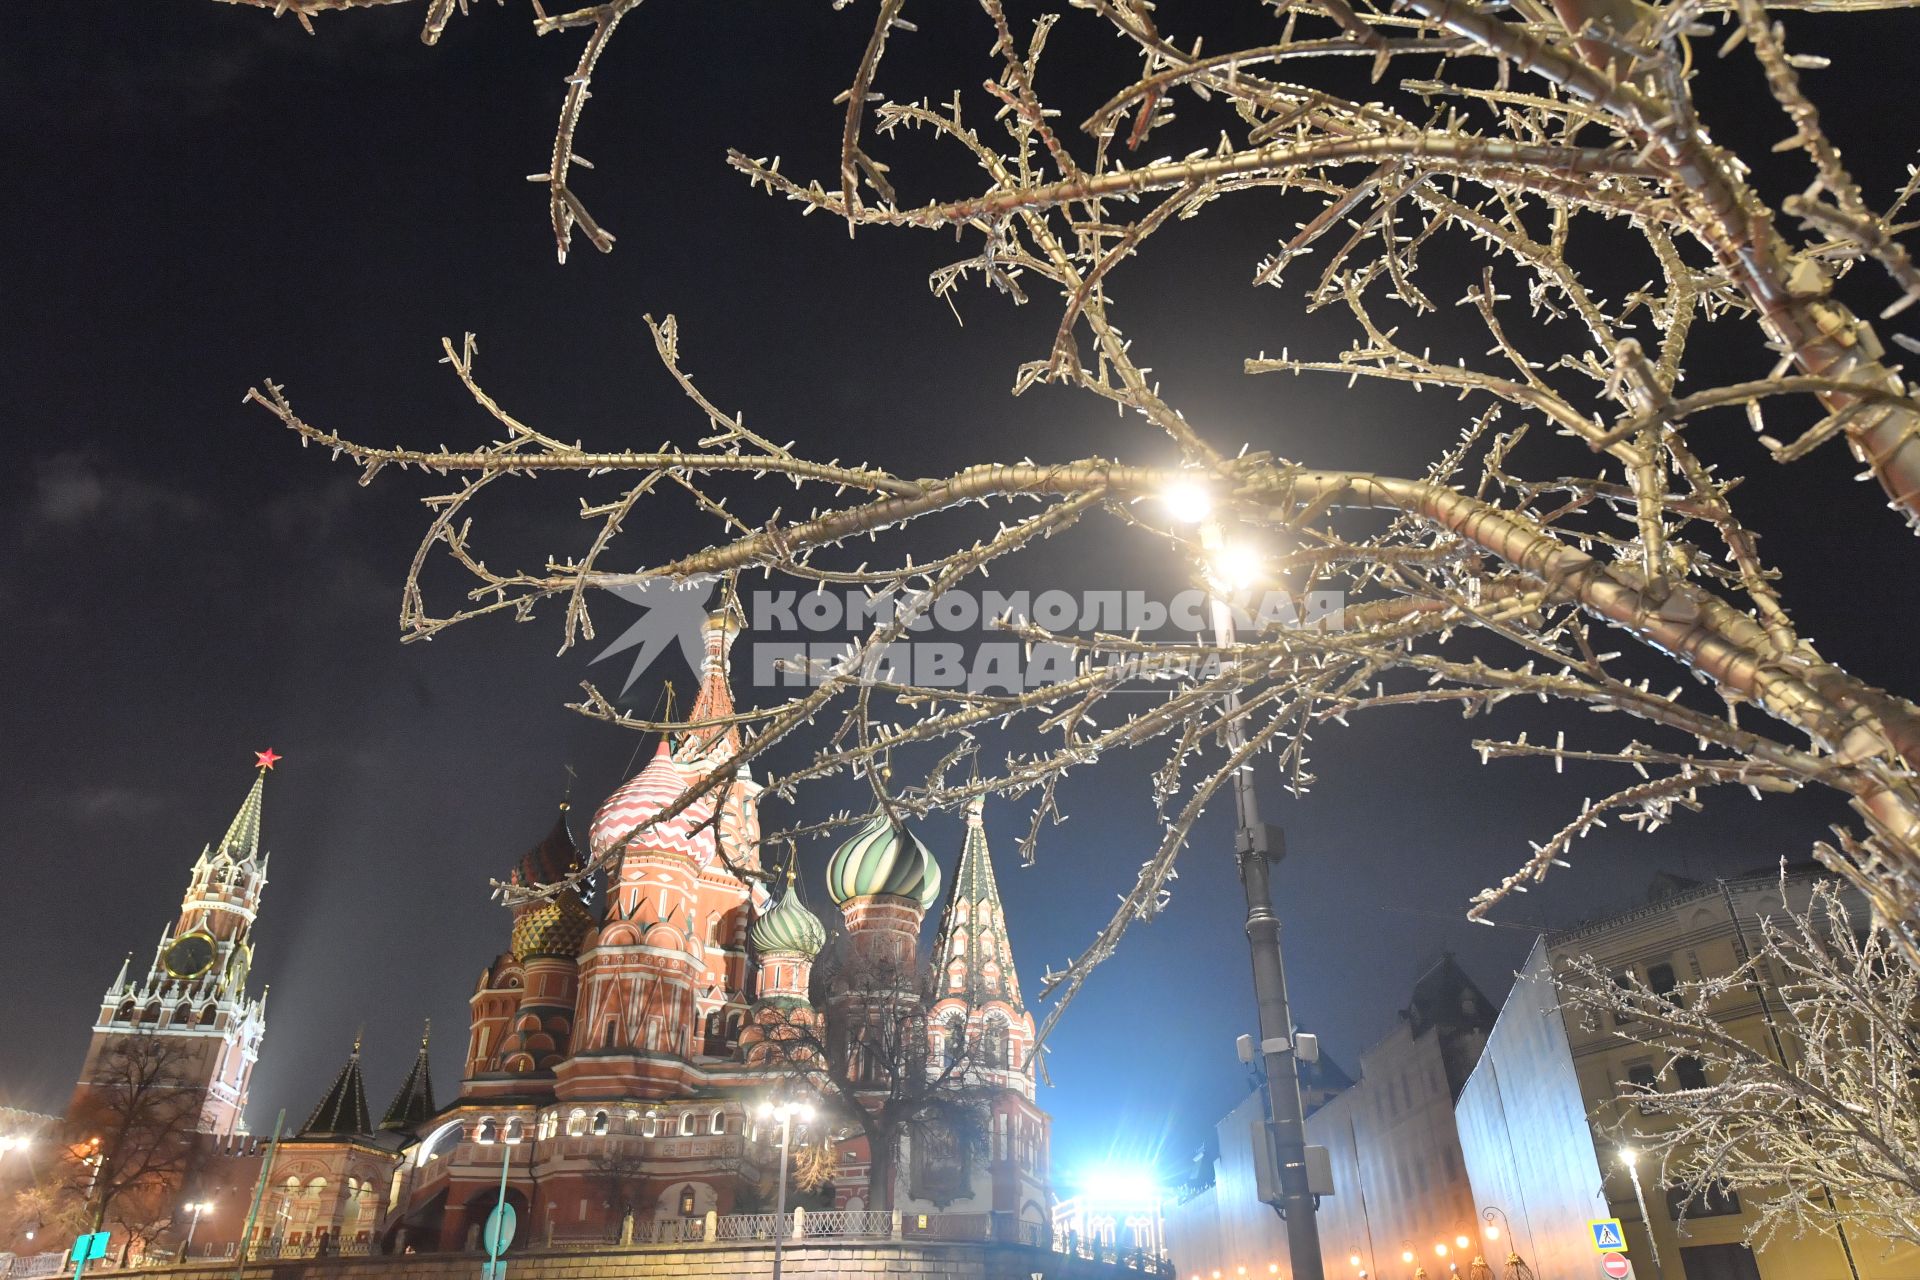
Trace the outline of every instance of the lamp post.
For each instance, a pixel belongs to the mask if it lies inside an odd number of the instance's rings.
[[[191,1213],[188,1232],[183,1243],[181,1256],[183,1260],[188,1256],[199,1221],[203,1213],[211,1210],[213,1206],[211,1202],[202,1200],[191,1203],[183,1207]]]
[[[760,1104],[757,1113],[762,1119],[776,1119],[780,1122],[781,1130],[776,1219],[773,1240],[774,1251],[772,1275],[773,1280],[780,1280],[782,1273],[782,1245],[787,1226],[786,1196],[788,1159],[792,1122],[796,1115],[803,1124],[813,1119],[814,1108],[806,1102],[776,1102],[766,1101]]]
[[[1639,1211],[1647,1238],[1656,1280],[1664,1280],[1664,1272],[1637,1169],[1638,1151],[1632,1147],[1628,1146],[1620,1149],[1619,1155],[1629,1174],[1634,1190]]]
[[[1314,1203],[1307,1170],[1304,1118],[1278,922],[1271,906],[1269,866],[1284,850],[1268,847],[1268,828],[1261,822],[1250,766],[1236,767],[1233,779],[1236,814],[1236,857],[1246,905],[1246,924],[1270,1111],[1270,1129],[1281,1192],[1279,1210],[1287,1225],[1288,1252],[1294,1280],[1325,1280]],[[1209,611],[1214,643],[1226,664],[1234,641],[1233,613],[1226,595],[1236,587],[1250,585],[1257,575],[1249,557],[1226,546],[1207,491],[1196,484],[1165,495],[1168,510],[1176,520],[1197,525],[1201,548],[1207,560]],[[1230,756],[1245,749],[1246,735],[1239,718],[1240,694],[1230,685],[1224,697],[1224,738]]]
[[[513,1149],[522,1139],[512,1133],[512,1120],[503,1120],[498,1134],[503,1153],[500,1183],[496,1207],[488,1221],[484,1232],[489,1256],[484,1274],[485,1280],[503,1280],[504,1266],[501,1257],[510,1242],[512,1232],[508,1224],[506,1193]]]

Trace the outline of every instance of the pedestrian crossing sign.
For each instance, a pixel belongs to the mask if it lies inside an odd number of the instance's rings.
[[[1627,1251],[1620,1219],[1611,1218],[1588,1222],[1594,1249],[1601,1253],[1623,1253]]]

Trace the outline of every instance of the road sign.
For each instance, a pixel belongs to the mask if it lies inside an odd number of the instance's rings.
[[[1602,1270],[1610,1280],[1631,1280],[1633,1270],[1630,1262],[1624,1255],[1617,1253],[1607,1253],[1602,1256]]]
[[[82,1263],[103,1258],[106,1253],[110,1236],[109,1232],[95,1232],[77,1237],[70,1252],[70,1260],[76,1263]]]
[[[1626,1253],[1627,1249],[1620,1220],[1616,1218],[1611,1218],[1588,1222],[1593,1246],[1598,1253]]]
[[[489,1213],[482,1234],[482,1243],[489,1254],[496,1256],[505,1253],[515,1234],[517,1216],[513,1204],[502,1201]]]

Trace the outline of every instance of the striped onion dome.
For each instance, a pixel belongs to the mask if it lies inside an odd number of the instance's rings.
[[[826,941],[826,932],[822,923],[800,900],[793,885],[789,883],[784,895],[772,910],[761,916],[749,930],[749,941],[760,954],[793,953],[812,958],[822,950]]]
[[[677,800],[700,775],[674,762],[667,743],[663,740],[650,763],[628,782],[609,796],[596,812],[589,827],[589,852],[595,859],[633,839],[636,847],[644,851],[682,853],[703,865],[714,855],[713,819],[715,808],[712,792],[700,797],[671,819],[640,829],[654,816]]]
[[[854,899],[874,895],[893,895],[917,900],[924,911],[937,899],[942,879],[938,863],[917,836],[883,812],[877,812],[835,851],[827,870],[827,890],[837,906]]]

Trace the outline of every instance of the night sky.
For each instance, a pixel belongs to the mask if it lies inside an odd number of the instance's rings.
[[[816,3],[648,4],[624,25],[599,74],[580,149],[599,166],[578,185],[619,246],[556,266],[539,185],[574,37],[533,38],[523,6],[478,6],[433,50],[417,42],[418,7],[333,17],[314,39],[257,11],[175,2],[9,6],[0,15],[0,144],[11,173],[0,217],[0,402],[10,462],[0,474],[0,599],[9,694],[0,703],[0,822],[8,911],[0,1102],[60,1110],[104,988],[129,949],[144,966],[202,845],[219,836],[248,785],[253,750],[281,751],[264,810],[273,874],[256,934],[256,977],[273,985],[249,1120],[264,1133],[280,1106],[301,1121],[364,1025],[369,1088],[384,1105],[432,1016],[439,1097],[453,1096],[474,978],[506,941],[507,919],[485,887],[545,831],[574,767],[577,821],[626,775],[635,738],[564,710],[597,651],[635,614],[605,601],[599,640],[558,658],[558,616],[463,625],[429,644],[401,645],[394,620],[430,482],[390,472],[368,489],[240,399],[262,377],[282,381],[307,419],[377,443],[473,445],[493,435],[438,359],[441,336],[477,332],[488,388],[541,430],[613,448],[693,440],[703,427],[656,364],[642,315],[679,315],[685,361],[715,400],[804,451],[926,476],[986,458],[1166,457],[1166,447],[1085,395],[1007,395],[1016,363],[1043,353],[1059,312],[970,291],[959,324],[924,278],[956,254],[950,236],[861,233],[749,191],[723,150],[782,155],[789,174],[832,174],[844,88],[870,20]],[[1398,713],[1319,733],[1319,788],[1303,802],[1263,796],[1293,850],[1276,877],[1297,1019],[1345,1066],[1387,1032],[1421,967],[1451,949],[1497,1002],[1538,925],[1559,925],[1631,903],[1658,868],[1711,877],[1796,857],[1846,811],[1831,797],[1726,797],[1649,838],[1616,827],[1582,845],[1575,867],[1498,913],[1510,928],[1468,926],[1462,905],[1612,780],[1531,762],[1477,766],[1468,739],[1550,721],[1516,706],[1491,723],[1440,710]],[[1095,976],[1051,1042],[1056,1165],[1064,1175],[1108,1157],[1179,1167],[1245,1087],[1232,1042],[1253,1018],[1229,835],[1217,811],[1183,860],[1172,907]],[[1277,449],[1317,465],[1411,469],[1430,457],[1459,421],[1452,406],[1335,384],[1239,376],[1243,355],[1344,343],[1344,324],[1301,320],[1296,296],[1246,288],[1252,262],[1303,213],[1250,200],[1166,232],[1121,285],[1121,316],[1178,405],[1216,441]],[[1733,417],[1719,425],[1807,633],[1861,677],[1912,694],[1913,545],[1837,448],[1787,471],[1769,464]],[[1140,762],[1119,761],[1066,795],[1073,817],[1023,871],[1012,853],[1025,810],[989,808],[1011,933],[1029,994],[1102,925],[1157,836]],[[569,481],[538,480],[477,510],[497,564],[585,546]],[[1034,586],[1177,586],[1158,549],[1110,537],[1063,541],[1022,568]],[[991,36],[977,15],[896,43],[888,82],[979,83]],[[881,150],[916,195],[970,193],[976,180],[921,139]],[[667,504],[629,534],[622,564],[653,562],[708,535]],[[1824,102],[1836,135],[1871,139],[1879,103],[1865,92]],[[1724,371],[1757,377],[1766,359],[1741,331]],[[1108,83],[1092,58],[1060,74],[1068,97]],[[950,867],[961,824],[937,817],[922,834]],[[1902,157],[1848,154],[1882,193]],[[827,844],[801,851],[816,878]],[[858,801],[845,786],[812,804]]]

